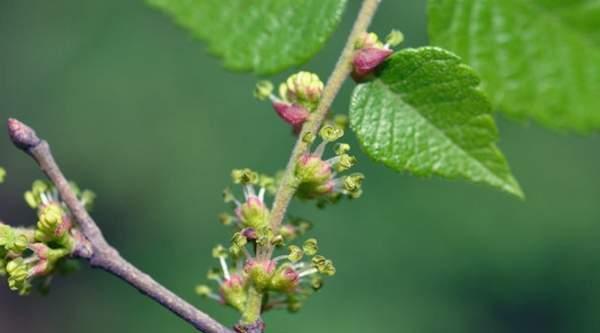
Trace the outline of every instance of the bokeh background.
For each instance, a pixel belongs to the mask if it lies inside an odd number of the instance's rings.
[[[109,239],[131,261],[188,300],[228,324],[237,321],[236,313],[193,295],[193,286],[204,280],[206,268],[213,264],[209,251],[215,243],[228,241],[228,231],[217,223],[216,215],[224,209],[220,194],[232,168],[245,166],[271,173],[284,166],[294,139],[269,106],[251,98],[255,76],[226,72],[218,60],[206,54],[205,46],[172,24],[166,16],[145,6],[143,1],[0,0],[0,118],[17,117],[33,125],[52,145],[56,156],[68,176],[99,194],[94,214]],[[427,332],[598,332],[600,328],[600,164],[598,135],[583,137],[552,132],[531,124],[511,122],[498,115],[502,147],[528,196],[523,202],[486,187],[437,179],[419,179],[378,166],[361,153],[358,168],[367,175],[364,197],[351,203],[345,202],[323,211],[296,202],[290,211],[317,221],[315,230],[324,253],[335,259],[338,273],[298,314],[267,313],[269,332]],[[0,332],[194,332],[188,325],[112,276],[85,268],[76,274],[55,280],[48,296],[19,297],[0,286]],[[4,140],[0,140],[0,164],[8,170],[8,182],[0,187],[0,219],[12,224],[33,224],[35,216],[22,201],[22,193],[40,173],[32,161]],[[393,27],[405,31],[409,46],[427,45],[425,1],[384,1],[372,29],[384,35]],[[306,68],[326,77],[336,60],[359,4],[351,0],[342,24],[330,42]],[[352,85],[348,83],[334,105],[335,112],[346,112]]]

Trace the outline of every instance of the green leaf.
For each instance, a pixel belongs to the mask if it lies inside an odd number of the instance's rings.
[[[477,88],[479,80],[475,73],[454,54],[436,47],[426,47],[417,49],[405,49],[394,54],[385,62],[373,81],[357,86],[352,97],[350,113],[350,123],[365,151],[374,159],[398,171],[407,171],[420,176],[435,175],[453,179],[458,178],[486,184],[523,198],[521,188],[512,175],[504,157],[495,144],[498,137],[489,101]]]
[[[600,0],[429,0],[429,32],[432,43],[456,52],[481,75],[483,88],[500,110],[516,118],[531,118],[550,128],[587,132],[600,128],[600,114],[596,96],[600,88]]]
[[[273,74],[306,62],[321,48],[339,23],[347,0],[146,0],[149,4],[163,10],[174,18],[177,23],[191,31],[194,35],[208,43],[210,51],[223,59],[227,68],[240,71],[252,71],[260,75]]]

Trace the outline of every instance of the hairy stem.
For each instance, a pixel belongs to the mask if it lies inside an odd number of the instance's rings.
[[[305,123],[293,149],[279,187],[276,194],[271,212],[271,227],[276,231],[282,223],[288,206],[296,191],[294,184],[294,171],[297,159],[307,152],[310,144],[302,139],[309,133],[316,134],[321,126],[334,100],[345,81],[352,71],[352,61],[355,53],[354,48],[355,41],[366,31],[379,5],[381,0],[363,0],[362,6],[358,14],[343,50],[324,88],[320,102],[315,112],[311,114],[311,118]],[[260,309],[263,295],[257,292],[249,295],[248,306],[242,318],[242,324],[249,324],[260,319]],[[269,245],[257,248],[257,260],[268,260],[272,257],[273,247]]]
[[[118,277],[163,306],[202,332],[209,333],[234,333],[231,329],[224,326],[203,312],[199,310],[157,282],[123,258],[119,254],[105,239],[100,229],[77,198],[71,187],[56,163],[47,142],[38,138],[34,130],[16,119],[9,119],[8,124],[10,138],[16,146],[31,155],[46,175],[55,185],[61,197],[75,218],[85,239],[85,244],[79,244],[75,254],[80,257],[89,261],[92,267],[100,268]]]
[[[316,110],[311,116],[310,120],[304,125],[292,152],[274,200],[271,218],[271,225],[273,229],[277,229],[281,224],[287,209],[296,189],[293,185],[295,164],[299,157],[305,153],[309,147],[309,143],[305,142],[302,138],[308,133],[316,134],[321,126],[334,100],[342,86],[352,70],[352,62],[354,55],[354,47],[355,41],[359,38],[362,33],[366,32],[381,0],[364,0],[351,32],[339,59],[324,88],[320,102]]]

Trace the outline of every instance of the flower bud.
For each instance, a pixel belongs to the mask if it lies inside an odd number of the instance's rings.
[[[246,202],[242,204],[235,210],[239,220],[246,226],[256,229],[260,229],[268,224],[270,214],[269,210],[265,205],[258,197],[254,196],[249,196]]]
[[[289,293],[294,291],[298,285],[300,280],[299,274],[292,267],[288,265],[283,265],[276,271],[271,281],[271,288],[274,290]]]
[[[323,83],[316,74],[302,71],[289,77],[286,82],[281,84],[279,88],[280,97],[293,104],[301,105],[305,107],[310,111],[314,110],[318,106],[324,86]]]
[[[367,77],[371,73],[393,53],[393,50],[382,48],[378,48],[372,47],[358,50],[355,55],[353,62],[354,69],[352,73],[352,77],[358,82],[363,82]]]
[[[6,175],[6,173],[5,169],[0,167],[0,183],[3,183],[5,179]]]
[[[309,118],[310,114],[304,107],[300,105],[283,102],[274,102],[273,107],[278,115],[282,119],[293,127],[294,131],[298,133],[301,129],[303,124]]]
[[[304,154],[306,155],[301,156],[296,166],[295,173],[298,180],[303,183],[323,184],[330,180],[332,175],[331,166],[320,158],[320,157],[308,154]]]
[[[275,264],[272,260],[264,261],[258,261],[253,259],[247,261],[244,270],[253,284],[258,290],[262,290],[266,289],[269,285],[272,277],[275,270]]]
[[[355,45],[356,51],[353,61],[353,68],[352,76],[355,81],[362,82],[366,80],[373,71],[391,55],[393,51],[390,47],[396,46],[402,42],[404,38],[403,34],[400,31],[394,30],[386,37],[386,44],[384,45],[380,42],[375,34],[371,33],[362,35],[357,41]]]
[[[70,219],[66,215],[63,209],[59,203],[54,202],[40,207],[38,213],[39,220],[37,226],[39,231],[44,235],[46,239],[54,239],[63,236],[71,227]]]
[[[246,282],[244,278],[239,275],[232,275],[231,278],[225,281],[221,284],[220,291],[222,297],[226,304],[231,306],[240,311],[243,311],[246,303],[247,298],[246,287]]]

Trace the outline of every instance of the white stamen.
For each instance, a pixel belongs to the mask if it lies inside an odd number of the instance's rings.
[[[48,204],[49,201],[45,194],[46,193],[41,192],[43,193],[40,193],[40,197],[42,202],[44,205]]]
[[[326,147],[327,141],[322,141],[317,147],[313,153],[312,155],[316,156],[320,158],[322,157]]]
[[[325,162],[331,166],[332,166],[338,163],[341,157],[340,156],[336,156],[334,157],[333,157],[325,161]]]
[[[226,280],[229,280],[231,276],[230,276],[228,267],[224,256],[220,256],[219,259],[224,276]]]
[[[276,257],[272,260],[276,263],[282,260],[288,259],[288,255],[281,255]]]
[[[311,275],[316,273],[319,271],[315,268],[311,268],[299,273],[299,277],[301,278],[305,276]]]
[[[248,200],[249,197],[256,196],[255,190],[253,185],[249,184],[248,184],[244,186],[244,195],[246,200]]]
[[[259,192],[258,196],[260,201],[263,202],[264,202],[264,198],[265,192],[266,191],[264,187],[261,187],[259,191]]]
[[[306,265],[305,264],[304,262],[302,262],[292,265],[292,268],[295,270],[302,268]]]

